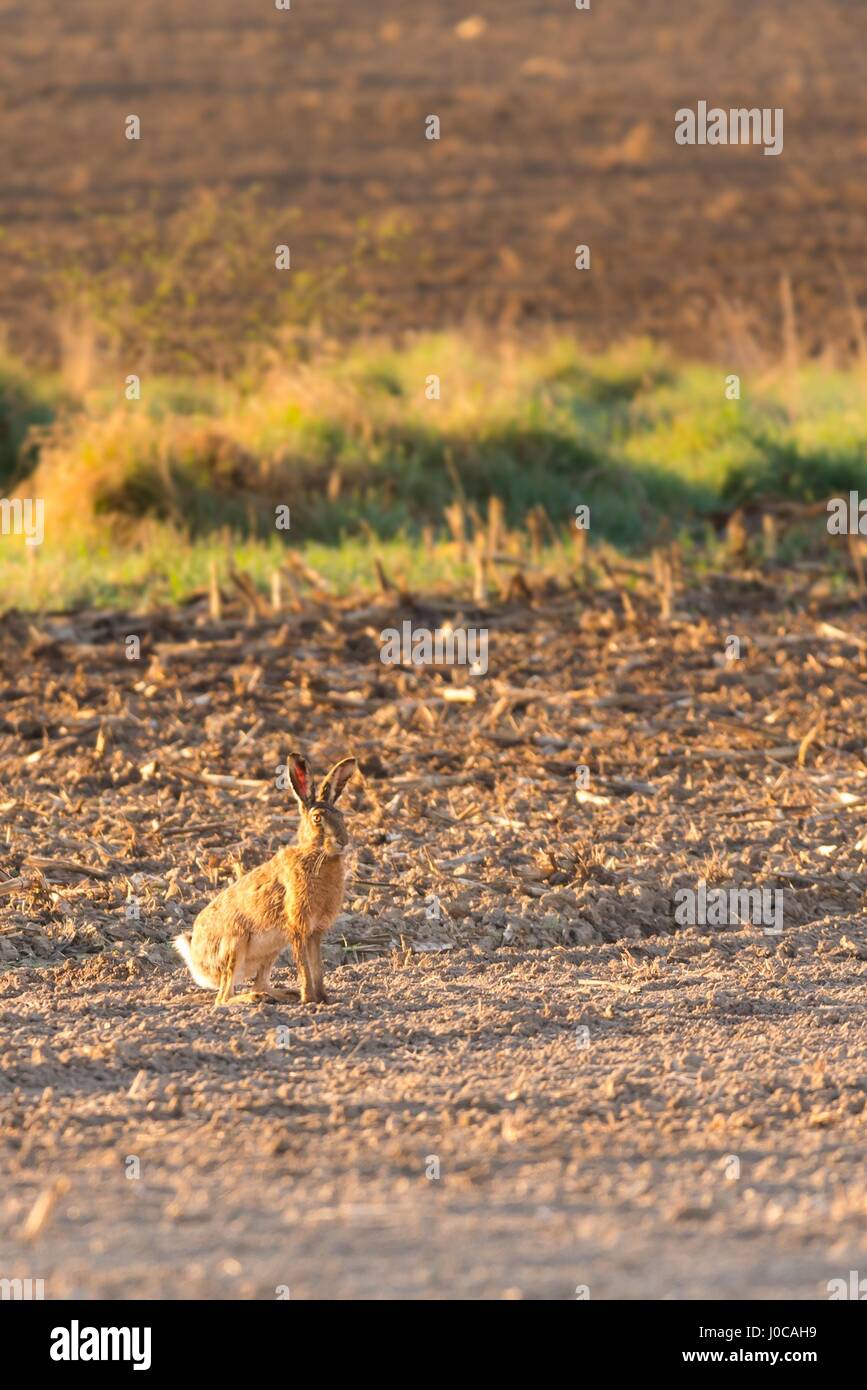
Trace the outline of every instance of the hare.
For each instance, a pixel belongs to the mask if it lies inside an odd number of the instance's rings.
[[[289,781],[301,812],[297,841],[228,887],[199,913],[191,932],[178,935],[173,942],[199,986],[217,990],[215,1005],[229,1004],[237,983],[253,977],[253,992],[235,997],[239,1000],[299,998],[298,991],[277,991],[270,986],[270,973],[277,958],[287,945],[292,945],[302,1003],[326,1003],[320,941],[341,910],[348,839],[344,818],[334,805],[358,764],[351,756],[336,763],[327,774],[318,795],[305,758],[294,752],[288,760]]]

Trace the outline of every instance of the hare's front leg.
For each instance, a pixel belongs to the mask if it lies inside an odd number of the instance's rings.
[[[306,951],[306,938],[299,930],[292,933],[291,943],[300,991],[300,999],[302,1003],[312,1002],[312,985]]]
[[[317,934],[302,930],[293,932],[292,941],[292,948],[298,976],[301,1003],[323,1002],[321,962],[317,950],[310,945]]]
[[[312,988],[312,997],[314,1002],[328,1003],[329,999],[324,988],[324,975],[321,954],[322,932],[313,932],[306,938],[305,945],[308,967]]]

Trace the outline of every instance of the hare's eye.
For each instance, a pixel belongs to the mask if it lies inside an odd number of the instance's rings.
[[[317,813],[313,813],[312,819],[315,824],[320,824],[322,819],[321,814]]]

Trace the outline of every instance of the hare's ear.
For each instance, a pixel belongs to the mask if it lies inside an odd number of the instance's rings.
[[[357,761],[353,756],[339,761],[327,773],[320,790],[320,796],[322,801],[334,804],[339,797],[349,779],[357,769]]]
[[[315,799],[315,784],[306,760],[303,756],[297,753],[290,753],[288,760],[288,770],[291,787],[294,794],[302,809],[306,809]]]

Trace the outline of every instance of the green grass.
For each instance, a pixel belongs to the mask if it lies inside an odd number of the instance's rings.
[[[26,464],[25,443],[39,427],[48,425],[55,419],[63,400],[62,389],[54,376],[29,372],[20,364],[0,355],[0,487],[5,487]]]
[[[44,546],[31,561],[22,548],[0,560],[4,607],[48,611],[93,606],[138,609],[175,605],[208,588],[211,565],[216,562],[224,593],[233,593],[228,577],[229,560],[223,538],[183,539],[166,526],[156,526],[128,548],[107,541],[96,547],[80,541],[54,553]],[[459,564],[445,546],[429,557],[412,538],[396,537],[381,544],[355,536],[336,546],[313,542],[297,548],[306,563],[339,595],[373,592],[377,587],[373,559],[380,557],[389,576],[419,593],[438,586],[471,585],[472,571],[469,563]],[[256,541],[233,537],[231,563],[250,576],[265,595],[269,594],[272,574],[284,557],[282,543],[274,539]],[[551,551],[545,553],[546,562],[557,563]],[[290,594],[284,583],[284,598]]]
[[[6,603],[28,606],[175,600],[206,583],[210,560],[223,554],[226,527],[235,535],[238,562],[265,585],[286,544],[304,547],[312,564],[340,588],[370,577],[372,544],[412,585],[454,566],[418,546],[422,526],[435,525],[444,536],[443,511],[458,496],[482,513],[492,495],[503,500],[508,525],[520,528],[528,511],[541,506],[564,538],[578,503],[591,506],[591,540],[638,552],[676,533],[703,545],[709,515],[735,503],[777,498],[820,500],[855,488],[867,494],[867,396],[863,374],[809,368],[792,377],[742,378],[742,399],[725,399],[726,369],[677,363],[644,342],[592,358],[563,338],[526,345],[486,343],[447,333],[394,346],[365,342],[224,380],[142,377],[142,400],[125,400],[123,371],[70,400],[55,382],[0,363],[0,463],[7,479],[28,469],[19,493],[46,499],[46,541],[33,558],[18,537],[0,537],[0,578]],[[287,505],[292,513],[289,533],[275,531],[275,511]],[[38,450],[26,447],[27,430],[41,424]],[[440,377],[440,399],[427,399],[432,376]]]

